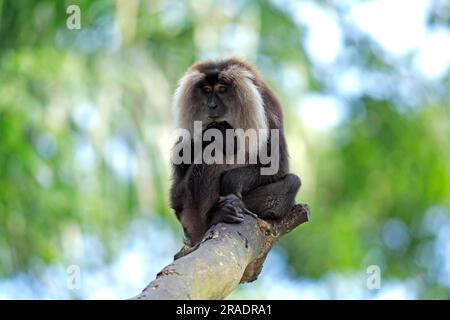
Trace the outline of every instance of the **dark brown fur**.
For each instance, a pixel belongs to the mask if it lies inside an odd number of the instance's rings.
[[[205,74],[214,74],[214,69],[219,72],[236,69],[238,73],[229,72],[230,79],[225,79],[233,83],[240,83],[241,79],[232,78],[236,75],[250,74],[252,84],[257,88],[263,103],[266,119],[266,127],[270,129],[279,129],[279,169],[276,174],[265,176],[260,174],[261,163],[244,165],[210,164],[182,164],[173,166],[173,182],[171,190],[171,205],[184,228],[187,237],[191,245],[199,242],[210,225],[221,221],[222,209],[218,202],[219,196],[226,196],[231,194],[238,195],[242,194],[243,201],[238,206],[245,207],[245,194],[249,191],[266,184],[279,180],[289,172],[288,153],[284,133],[282,108],[274,94],[264,82],[255,68],[239,59],[230,59],[219,62],[203,62],[195,64],[190,68],[180,82],[180,86],[176,94],[175,103],[179,109],[174,111],[181,114],[176,115],[180,121],[179,126],[189,127],[191,120],[201,116],[202,111],[195,105],[196,85],[188,86],[189,81],[205,81]],[[249,112],[244,105],[240,105],[242,110],[235,110],[234,115],[236,122],[245,125],[249,123],[257,123],[263,127],[261,116],[257,122],[254,118],[255,111]],[[226,124],[216,123],[209,124],[221,130],[225,129]],[[263,216],[270,218],[270,213],[258,212]],[[236,95],[242,89],[236,84]],[[270,144],[270,136],[266,143]],[[230,66],[235,66],[230,70]]]

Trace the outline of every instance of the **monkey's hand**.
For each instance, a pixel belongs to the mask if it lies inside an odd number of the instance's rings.
[[[220,197],[218,202],[214,209],[211,217],[210,226],[221,222],[228,223],[238,223],[242,222],[244,218],[245,206],[241,198],[234,194],[228,194],[230,195]]]

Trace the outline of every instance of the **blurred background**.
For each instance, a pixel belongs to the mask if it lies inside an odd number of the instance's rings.
[[[191,1],[158,0],[78,1],[50,1],[0,0],[0,299],[124,299],[138,294],[182,245],[182,231],[168,205],[171,135],[174,129],[170,97],[183,71],[196,60],[241,56],[257,66],[281,100],[286,112],[286,130],[291,157],[291,170],[302,178],[303,185],[297,200],[311,205],[313,219],[285,237],[272,251],[260,278],[254,283],[240,286],[229,298],[316,299],[450,299],[450,2],[445,0],[338,0],[308,1],[283,0]],[[71,30],[67,26],[69,4],[80,6],[81,28]],[[375,265],[381,270],[381,287],[373,290],[367,286],[368,267]],[[80,287],[72,288],[68,282],[75,269],[80,271]]]

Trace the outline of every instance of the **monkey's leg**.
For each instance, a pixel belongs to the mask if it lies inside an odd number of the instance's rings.
[[[267,185],[261,186],[244,195],[243,200],[247,209],[256,214],[263,219],[279,219],[283,217],[283,215],[291,212],[291,208],[295,205],[295,197],[301,185],[299,177],[293,174],[288,174],[278,181]]]
[[[280,177],[277,175],[260,175],[260,167],[256,166],[248,166],[246,167],[240,167],[226,171],[222,174],[220,184],[220,197],[217,206],[222,207],[227,211],[232,211],[243,212],[253,214],[246,206],[242,199],[242,194],[243,194],[260,186],[271,183]]]
[[[279,172],[273,175],[261,175],[261,167],[252,165],[253,166],[248,166],[231,169],[224,172],[221,177],[220,186],[220,196],[226,196],[230,194],[234,194],[239,197],[244,194],[260,186],[272,183],[281,179],[286,173]]]
[[[222,174],[220,182],[220,195],[219,200],[209,214],[208,226],[210,226],[221,222],[228,223],[239,223],[243,221],[244,213],[249,211],[242,200],[242,192],[246,192],[263,184],[271,182],[274,176],[261,176],[259,172],[260,168],[255,166],[251,166],[247,167],[242,167],[229,170]]]

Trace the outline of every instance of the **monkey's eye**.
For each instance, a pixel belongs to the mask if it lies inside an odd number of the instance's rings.
[[[211,87],[207,86],[203,86],[201,89],[201,90],[203,94],[207,94],[211,93],[212,89],[211,91]]]
[[[227,88],[228,90],[227,86],[223,85],[219,85],[218,87],[217,85],[217,92],[222,94],[227,92]]]

